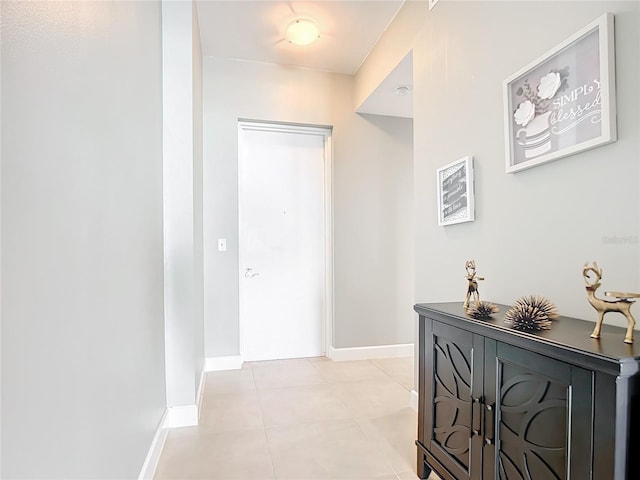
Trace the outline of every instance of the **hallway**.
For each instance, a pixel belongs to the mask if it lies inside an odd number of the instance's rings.
[[[413,384],[413,358],[393,358],[359,361],[337,362],[322,357],[318,358],[246,363],[241,370],[207,373],[199,426],[170,430],[155,476],[156,480],[197,478],[216,479],[325,479],[415,480],[415,446],[417,415],[410,407],[410,394]]]

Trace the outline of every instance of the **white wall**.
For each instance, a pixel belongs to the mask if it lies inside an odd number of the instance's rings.
[[[2,68],[1,232],[2,258],[2,478],[136,478],[165,408],[163,317],[161,43],[160,5],[147,2],[1,2],[3,27],[1,40]]]
[[[2,16],[2,8],[0,8],[0,200],[2,197],[1,165],[2,151],[2,94],[1,96],[2,88],[2,63],[1,59],[2,55],[1,45],[3,17]],[[2,299],[1,295],[2,291],[1,281],[2,277],[1,274],[2,262],[1,264],[2,242],[1,228],[2,222],[2,215],[1,201],[0,203],[0,375],[2,371]],[[0,478],[2,473],[2,414],[1,416],[2,408],[2,383],[0,378]]]
[[[203,232],[203,106],[202,83],[202,54],[200,40],[200,34],[196,3],[192,1],[192,23],[193,87],[193,193],[194,215],[194,295],[195,347],[194,351],[195,375],[196,382],[200,382],[204,366],[204,275]]]
[[[402,344],[413,343],[412,317],[413,261],[413,195],[412,180],[413,140],[411,119],[370,115],[349,115],[344,120],[337,122],[334,132],[335,145],[334,174],[335,348],[345,347]]]
[[[202,332],[202,295],[202,194],[201,179],[202,157],[199,142],[202,136],[201,115],[200,52],[195,5],[190,2],[162,1],[162,10],[163,145],[164,203],[165,311],[166,362],[168,419],[166,425],[175,426],[197,424],[197,395],[204,358]]]
[[[595,312],[586,301],[581,269],[585,261],[597,260],[604,272],[603,289],[640,292],[639,222],[640,138],[639,92],[639,2],[588,1],[582,2],[441,2],[428,14],[424,29],[414,48],[415,110],[416,301],[462,301],[465,293],[464,260],[475,258],[479,274],[487,278],[481,285],[481,298],[510,305],[519,296],[535,293],[549,297],[564,315],[595,320]],[[504,174],[502,81],[606,11],[615,13],[617,78],[618,142],[514,174]],[[474,155],[476,168],[476,222],[445,227],[437,227],[435,181],[435,169],[465,155]],[[625,324],[624,318],[613,315],[606,322]]]
[[[411,191],[412,133],[411,120],[353,114],[353,77],[273,65],[211,58],[204,58],[204,173],[205,299],[205,353],[207,357],[239,354],[238,321],[237,122],[238,118],[333,126],[334,162],[334,208],[335,306],[334,347],[412,343],[412,276]],[[227,252],[218,252],[216,248],[217,238],[227,238]]]

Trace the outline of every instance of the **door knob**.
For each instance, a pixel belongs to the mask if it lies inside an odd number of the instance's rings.
[[[244,275],[245,278],[249,279],[259,275],[261,274],[252,271],[254,270],[251,268],[247,268]]]

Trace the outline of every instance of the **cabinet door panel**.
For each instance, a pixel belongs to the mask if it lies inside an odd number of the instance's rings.
[[[569,385],[546,378],[523,367],[503,361],[501,365],[499,419],[498,440],[499,470],[501,479],[567,479],[567,450],[566,446],[568,409],[567,405]]]
[[[590,443],[575,438],[570,432],[578,427],[575,422],[590,422],[590,407],[584,408],[585,397],[590,406],[591,396],[589,374],[585,370],[536,354],[499,343],[497,351],[497,380],[496,384],[497,418],[496,476],[501,480],[566,480],[571,478],[585,480],[590,477],[589,469],[591,453]],[[579,456],[580,461],[587,464],[587,468],[580,468],[581,472],[572,472],[568,452]],[[582,406],[577,415],[572,409],[577,394]],[[574,377],[581,378],[577,385],[571,385]]]
[[[431,453],[459,479],[470,478],[473,460],[472,455],[472,444],[480,439],[473,438],[473,398],[481,397],[482,385],[482,365],[482,348],[474,343],[482,342],[482,338],[456,328],[434,322],[432,340],[432,361],[431,394],[433,399],[432,412],[432,424],[430,434]]]

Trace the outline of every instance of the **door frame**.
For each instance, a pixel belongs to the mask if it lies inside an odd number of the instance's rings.
[[[324,143],[324,215],[324,292],[323,319],[324,355],[329,357],[333,345],[334,297],[333,239],[333,172],[332,127],[328,126],[273,122],[238,119],[238,270],[239,302],[238,306],[239,322],[239,349],[240,357],[243,361],[245,350],[243,340],[243,332],[245,325],[243,306],[243,254],[241,246],[242,231],[242,182],[243,134],[247,131],[262,131],[273,132],[315,134],[323,137]]]

